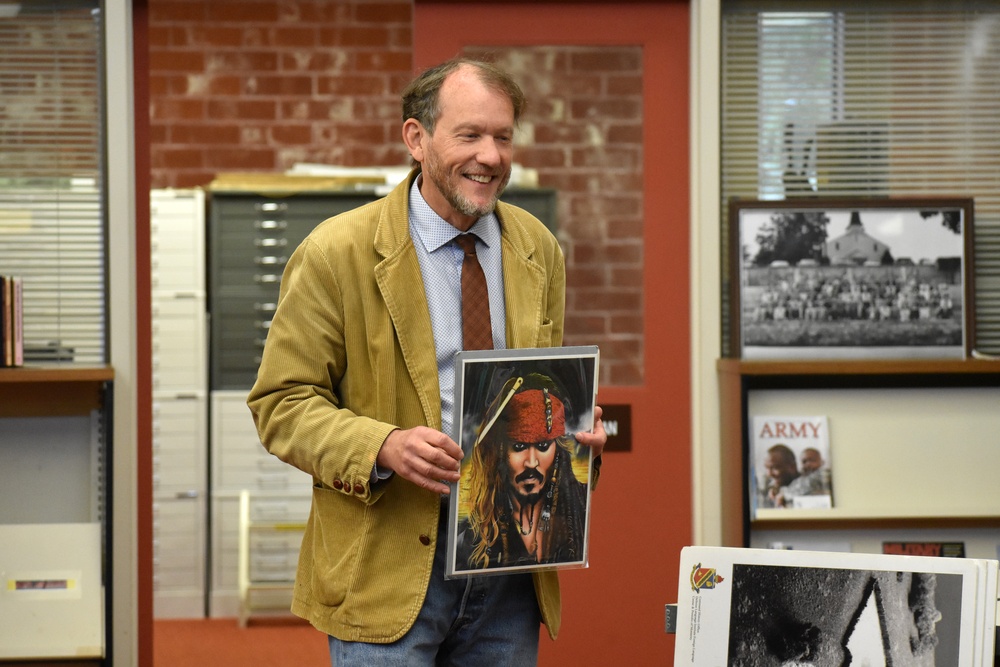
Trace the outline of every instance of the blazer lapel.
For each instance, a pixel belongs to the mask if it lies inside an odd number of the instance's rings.
[[[536,347],[543,315],[545,272],[532,258],[534,247],[515,215],[506,207],[499,205],[497,211],[501,221],[502,233],[502,261],[503,265],[506,318],[507,346],[512,349]]]
[[[440,394],[433,334],[418,258],[409,235],[408,214],[408,192],[416,173],[412,171],[411,176],[389,194],[379,222],[375,237],[375,250],[385,258],[375,266],[375,277],[391,320],[391,327],[400,347],[406,368],[424,411],[426,423],[435,428],[440,428]],[[387,331],[387,335],[394,336],[392,331]]]

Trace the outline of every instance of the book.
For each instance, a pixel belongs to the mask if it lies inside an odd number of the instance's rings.
[[[996,623],[998,564],[997,560],[713,547],[686,547],[681,552],[674,665],[705,667],[732,665],[881,665],[983,667],[993,666]]]
[[[828,509],[833,507],[832,475],[829,425],[826,415],[797,416],[775,415],[755,415],[750,421],[749,505],[755,518],[759,509]]]
[[[24,361],[23,326],[23,280],[20,276],[0,275],[0,367],[13,367],[22,366]]]
[[[453,484],[449,502],[449,523],[446,577],[498,574],[556,568],[586,567],[588,563],[590,492],[594,474],[591,450],[578,444],[574,434],[593,430],[597,387],[599,353],[596,346],[533,349],[466,351],[456,354],[455,416],[456,440],[465,452],[458,483]]]

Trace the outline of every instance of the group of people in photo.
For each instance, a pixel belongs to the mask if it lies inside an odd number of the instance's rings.
[[[952,318],[956,310],[949,283],[919,280],[915,274],[899,280],[894,273],[878,277],[870,273],[858,276],[848,271],[831,277],[812,274],[804,277],[798,272],[771,278],[760,294],[759,302],[752,308],[751,319],[757,322],[793,320],[831,321],[838,320],[897,321],[901,322]]]

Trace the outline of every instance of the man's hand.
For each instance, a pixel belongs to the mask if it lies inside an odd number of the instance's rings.
[[[461,448],[445,434],[430,428],[421,426],[406,430],[396,430],[391,432],[384,442],[377,456],[376,462],[379,467],[392,470],[397,474],[421,487],[437,493],[449,494],[450,488],[446,483],[458,481],[460,464],[463,454]]]
[[[580,444],[591,448],[594,458],[600,457],[607,440],[607,436],[601,418],[603,412],[601,406],[595,406],[595,419],[593,432],[579,432],[575,434],[576,439]]]

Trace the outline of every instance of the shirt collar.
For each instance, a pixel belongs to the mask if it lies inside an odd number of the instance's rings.
[[[428,253],[432,252],[449,243],[461,232],[438,215],[427,203],[420,192],[419,185],[424,175],[420,174],[413,182],[409,195],[409,207],[411,228]],[[494,211],[476,220],[469,232],[474,234],[489,248],[500,242],[500,223]]]

